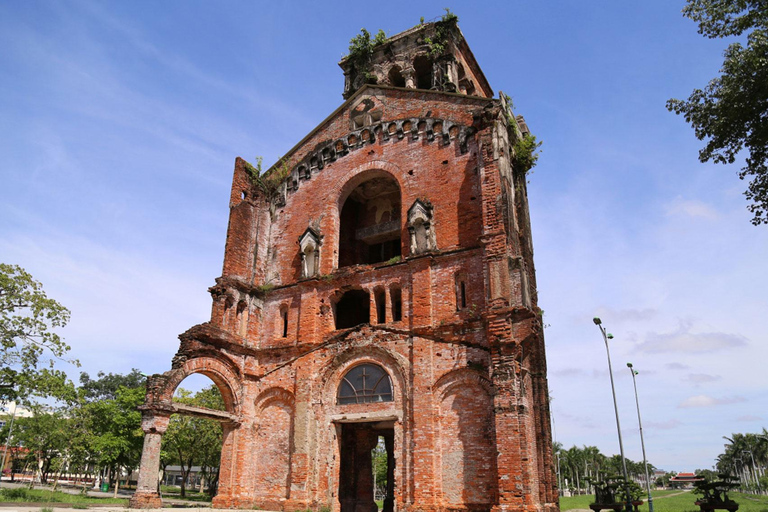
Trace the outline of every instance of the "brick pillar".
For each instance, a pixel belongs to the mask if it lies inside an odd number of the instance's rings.
[[[169,424],[170,416],[168,412],[145,410],[142,415],[142,429],[145,433],[143,448],[136,491],[130,500],[129,507],[139,509],[162,508],[162,500],[158,492],[158,477],[162,437]]]

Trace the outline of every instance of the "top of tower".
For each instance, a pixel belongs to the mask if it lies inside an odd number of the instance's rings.
[[[380,31],[373,40],[365,29],[351,41],[350,54],[344,57],[339,64],[344,71],[345,83],[343,98],[348,98],[366,83],[382,84],[413,89],[424,89],[458,93],[489,98],[493,98],[493,92],[457,24],[458,17],[448,11],[439,21],[423,23],[388,38]]]

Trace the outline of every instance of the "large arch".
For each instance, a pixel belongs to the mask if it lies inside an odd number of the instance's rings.
[[[254,477],[255,505],[263,509],[282,508],[283,503],[290,498],[292,458],[294,450],[293,439],[295,408],[295,399],[293,393],[281,387],[272,387],[261,392],[254,401],[256,415],[254,427],[255,446],[256,450],[255,457],[256,464]]]
[[[328,480],[321,485],[337,498],[340,509],[333,505],[331,509],[346,512],[353,509],[352,502],[365,501],[372,497],[365,495],[365,489],[370,483],[369,491],[373,486],[372,481],[365,483],[370,474],[370,451],[376,444],[378,438],[383,436],[386,446],[388,463],[387,496],[384,502],[384,512],[393,512],[395,499],[403,499],[408,492],[407,477],[409,473],[408,447],[410,443],[409,424],[409,385],[408,376],[411,367],[405,357],[372,344],[352,347],[338,354],[325,366],[317,379],[324,384],[315,397],[325,405],[319,441],[335,447],[327,461],[328,471],[322,476]],[[390,376],[392,388],[392,401],[338,404],[337,393],[342,380],[349,370],[362,364],[370,364],[378,366]],[[355,480],[354,489],[348,484]],[[364,494],[357,494],[362,488]]]
[[[439,378],[432,387],[438,408],[438,418],[440,433],[437,449],[439,456],[439,475],[441,482],[441,499],[446,507],[476,507],[489,508],[496,502],[496,452],[494,446],[494,425],[491,411],[493,406],[492,389],[487,377],[472,369],[464,368],[448,372]]]
[[[227,411],[235,416],[240,414],[239,392],[241,379],[234,365],[228,359],[206,355],[189,358],[179,366],[165,373],[165,384],[153,400],[163,403],[170,403],[177,388],[185,378],[193,374],[201,374],[211,379],[220,391]]]

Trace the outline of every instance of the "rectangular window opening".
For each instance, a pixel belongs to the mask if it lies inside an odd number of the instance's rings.
[[[382,324],[386,322],[386,301],[385,294],[383,290],[379,290],[375,292],[375,301],[377,316],[377,323]]]
[[[402,309],[401,290],[398,288],[394,288],[390,290],[391,303],[392,321],[396,322],[402,320]]]
[[[283,325],[283,329],[282,336],[283,338],[287,338],[288,334],[288,313],[287,311],[283,311],[282,315]]]

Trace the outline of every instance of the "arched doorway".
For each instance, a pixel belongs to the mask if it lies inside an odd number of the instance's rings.
[[[378,421],[346,422],[337,426],[340,436],[339,498],[342,512],[378,511],[377,501],[383,502],[382,508],[384,512],[394,511],[394,473],[395,467],[394,444],[395,436],[393,420]],[[336,397],[337,405],[378,403],[394,401],[393,389],[391,377],[382,366],[368,362],[353,366],[345,372],[337,389]]]

